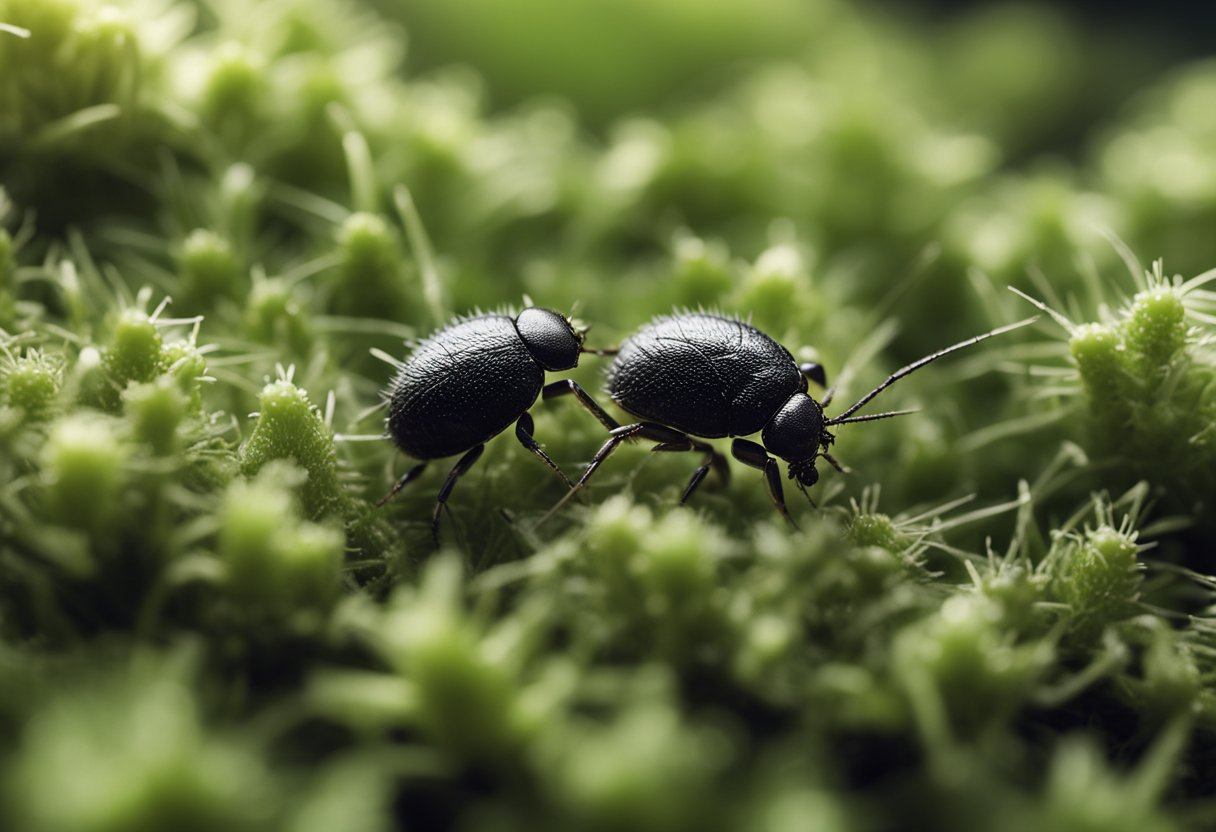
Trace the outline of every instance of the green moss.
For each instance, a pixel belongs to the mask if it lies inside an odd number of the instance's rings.
[[[675,242],[672,276],[677,302],[691,308],[711,308],[717,306],[734,285],[736,280],[725,246],[689,236],[681,236]]]
[[[9,275],[13,267],[13,258],[15,251],[15,246],[12,236],[6,229],[0,228],[0,279],[4,280],[3,286],[6,292],[12,292],[9,283],[10,279]],[[2,190],[0,192],[0,205],[4,202]]]
[[[116,388],[121,391],[129,382],[146,382],[152,380],[163,368],[163,339],[155,322],[144,313],[136,310],[129,310],[117,321],[103,355],[104,366]]]
[[[235,481],[229,488],[217,517],[221,525],[218,542],[218,555],[226,567],[229,591],[240,604],[269,616],[297,616],[315,609],[324,609],[336,599],[339,590],[343,542],[342,532],[332,527],[313,523],[301,517],[295,492],[304,476],[303,472],[286,464],[274,462],[265,465],[253,481]]]
[[[256,132],[266,127],[268,89],[264,57],[253,50],[235,42],[223,43],[208,56],[209,64],[206,68],[198,105],[202,121],[231,148],[239,148],[254,139]]]
[[[1109,769],[1102,753],[1089,742],[1076,741],[1065,744],[1055,755],[1048,773],[1045,800],[1036,817],[1027,820],[1048,829],[1073,830],[1149,830],[1165,832],[1179,828],[1177,824],[1153,805],[1152,783],[1142,783],[1146,779],[1122,777]]]
[[[1181,501],[1210,498],[1216,488],[1211,466],[1216,463],[1208,427],[1212,413],[1209,392],[1216,381],[1216,370],[1199,334],[1190,323],[1194,298],[1179,280],[1167,282],[1158,263],[1148,276],[1150,288],[1139,292],[1111,323],[1079,325],[1072,334],[1069,344],[1087,400],[1089,430],[1082,440],[1097,453],[1116,461],[1137,476],[1156,482]]]
[[[1187,335],[1184,304],[1177,292],[1163,287],[1138,293],[1135,297],[1125,326],[1127,345],[1135,360],[1137,369],[1140,373],[1151,377],[1162,373],[1168,365],[1185,347]]]
[[[239,741],[214,737],[208,732],[196,694],[173,668],[159,669],[147,661],[123,672],[58,691],[25,726],[4,781],[6,813],[19,827],[32,830],[66,829],[111,832],[172,828],[191,830],[216,828],[254,829],[274,812],[272,782],[262,763]]]
[[[141,35],[134,22],[121,7],[80,0],[55,0],[34,4],[8,0],[0,5],[0,19],[31,32],[29,39],[6,36],[0,56],[0,105],[5,115],[0,122],[0,143],[39,138],[47,139],[65,133],[52,128],[58,121],[91,107],[114,106],[112,116],[132,116],[137,99],[141,66]]]
[[[339,262],[331,291],[330,308],[338,314],[402,321],[412,318],[410,298],[403,268],[404,256],[396,235],[382,218],[374,214],[356,213],[345,221],[338,233],[337,252]]]
[[[712,822],[719,803],[705,791],[730,751],[726,737],[682,723],[678,709],[661,701],[635,703],[610,724],[600,726],[585,720],[570,727],[569,743],[556,750],[558,757],[545,761],[549,782],[565,821],[578,828],[659,830],[697,826]]]
[[[216,233],[205,229],[194,229],[184,240],[179,258],[179,265],[184,309],[191,310],[212,308],[218,299],[239,297],[244,288],[241,264],[229,241]]]
[[[120,433],[120,424],[111,418],[89,413],[79,413],[61,417],[49,425],[47,439],[41,455],[48,496],[48,508],[52,517],[63,525],[100,535],[119,521],[121,490],[128,475],[132,451]]]
[[[904,543],[891,518],[883,514],[875,513],[865,513],[856,515],[849,524],[848,533],[851,540],[859,546],[871,546],[883,548],[889,551],[897,551],[903,548]]]
[[[1105,628],[1134,614],[1143,578],[1137,556],[1136,537],[1109,527],[1101,527],[1086,532],[1082,538],[1062,538],[1057,544],[1054,595],[1069,607],[1068,616],[1070,631],[1081,641],[1091,641],[1097,638]]]
[[[1069,344],[1070,351],[1078,366],[1083,384],[1096,405],[1095,409],[1101,411],[1111,406],[1126,410],[1125,397],[1135,388],[1136,378],[1119,333],[1111,326],[1099,324],[1086,324],[1071,337]]]
[[[156,382],[132,385],[124,393],[124,408],[131,420],[134,438],[144,443],[155,453],[162,456],[170,454],[175,450],[179,439],[178,429],[187,412],[188,402],[181,389],[173,385],[169,380],[162,378]]]
[[[1001,630],[1002,609],[982,595],[957,595],[946,600],[939,611],[916,626],[903,630],[893,646],[894,671],[931,746],[949,741],[951,735],[971,736],[984,730],[995,730],[1019,708],[1052,658],[1050,645],[1016,644],[1016,634]]]
[[[243,321],[243,328],[245,336],[259,343],[270,345],[282,344],[292,356],[306,355],[313,336],[313,326],[306,304],[288,282],[277,278],[254,281],[245,303]]]
[[[728,829],[1204,829],[1213,825],[1203,779],[1216,731],[1216,626],[1210,601],[1216,470],[1212,208],[1212,68],[1198,64],[1159,78],[1149,36],[1130,49],[1055,12],[1014,7],[937,15],[931,22],[837,2],[616,3],[607,17],[576,3],[543,25],[498,11],[459,22],[434,3],[393,10],[368,1],[0,0],[0,571],[0,828],[42,830],[243,828]],[[1026,314],[1007,283],[1043,300],[1066,335],[1052,338],[1048,320],[975,346],[904,379],[857,415],[916,408],[909,416],[841,427],[832,451],[850,473],[823,464],[808,502],[778,467],[796,529],[775,511],[763,473],[738,463],[678,504],[701,454],[651,454],[649,441],[628,442],[560,512],[561,483],[505,431],[454,487],[440,552],[426,530],[452,460],[438,460],[388,507],[375,504],[406,464],[382,433],[391,363],[451,316],[530,303],[578,314],[596,347],[617,344],[654,316],[703,307],[752,321],[836,384],[831,414],[918,357]],[[573,477],[607,439],[602,426],[571,401],[535,403],[536,438]],[[610,359],[590,356],[569,374],[624,422],[601,383]],[[536,96],[536,67],[558,71],[575,100]],[[1134,265],[1135,256],[1162,257],[1192,279]],[[527,73],[503,56],[529,54]]]
[[[29,350],[18,356],[0,360],[0,403],[20,411],[22,419],[26,421],[40,421],[45,419],[54,411],[63,383],[63,367],[60,361],[37,350]]]
[[[269,463],[278,460],[291,461],[307,475],[299,486],[303,510],[306,517],[315,520],[340,512],[347,500],[338,481],[336,453],[331,430],[322,422],[321,415],[311,403],[306,392],[285,379],[265,385],[260,395],[258,419],[250,436],[241,447],[239,455],[241,472],[247,476],[254,476]]]

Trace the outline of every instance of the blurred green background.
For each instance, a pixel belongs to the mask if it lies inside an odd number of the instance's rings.
[[[409,0],[0,0],[0,828],[36,832],[214,829],[895,830],[1207,830],[1216,825],[1216,617],[1213,613],[1216,481],[1216,83],[1211,10],[1176,4],[856,4],[835,0]],[[823,362],[846,403],[910,359],[1038,311],[1041,321],[927,368],[883,395],[883,408],[920,408],[914,416],[842,429],[834,451],[853,473],[824,472],[812,504],[786,488],[799,531],[780,521],[756,472],[742,469],[678,507],[691,460],[624,447],[577,503],[537,526],[564,488],[509,436],[496,439],[452,495],[437,549],[428,528],[443,463],[381,509],[375,503],[409,464],[381,434],[391,362],[457,315],[533,302],[577,315],[595,345],[615,343],[656,315],[699,306],[747,317],[803,359]],[[605,439],[600,425],[567,401],[536,405],[536,436],[565,472],[576,474]],[[604,361],[588,355],[573,375],[599,397]]]

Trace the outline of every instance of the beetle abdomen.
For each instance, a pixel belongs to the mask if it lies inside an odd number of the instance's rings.
[[[660,318],[638,331],[623,343],[609,371],[608,390],[613,400],[630,413],[702,437],[743,436],[758,432],[787,399],[803,385],[793,356],[772,338],[738,320],[700,313]]]
[[[408,357],[392,383],[388,426],[390,434],[404,452],[418,459],[439,458],[466,451],[503,431],[535,402],[543,384],[544,372],[525,347],[510,316],[487,315],[460,322],[439,331],[420,344]]]

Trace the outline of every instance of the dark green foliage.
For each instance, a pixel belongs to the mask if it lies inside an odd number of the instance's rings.
[[[484,19],[457,19],[457,4],[295,0],[0,0],[0,828],[50,832],[170,829],[731,829],[1178,830],[1213,826],[1208,773],[1216,756],[1216,523],[1216,354],[1213,350],[1216,85],[1206,63],[1166,74],[1152,49],[1134,51],[1042,8],[980,9],[930,25],[837,2],[572,3],[542,25],[483,2]],[[903,380],[868,411],[920,408],[901,419],[839,427],[833,453],[853,470],[846,477],[824,465],[812,506],[786,481],[796,531],[776,515],[758,472],[741,466],[678,507],[695,456],[622,447],[582,497],[541,523],[562,485],[508,434],[495,440],[450,495],[439,552],[430,541],[430,512],[451,461],[439,461],[383,509],[374,504],[408,465],[383,434],[382,393],[405,346],[462,313],[534,303],[579,315],[593,347],[613,345],[655,315],[699,307],[748,317],[804,361],[821,361],[836,389],[829,416],[911,359],[1029,313],[1024,291],[1045,317]],[[606,438],[602,426],[568,398],[535,406],[536,437],[566,473],[576,474]],[[430,66],[466,53],[474,69],[403,70],[405,34],[380,17],[399,14]],[[571,375],[598,398],[603,358],[588,354]],[[1107,115],[1133,89],[1145,89],[1129,110]],[[534,75],[560,58],[562,79]]]

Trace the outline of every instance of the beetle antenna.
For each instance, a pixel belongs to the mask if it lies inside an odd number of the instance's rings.
[[[580,347],[580,353],[587,354],[591,354],[599,356],[613,356],[619,354],[619,347],[593,348],[586,348]]]
[[[1024,327],[1038,320],[1038,315],[1015,323],[997,328],[977,336],[972,337],[926,356],[894,372],[881,383],[838,416],[825,422],[827,426],[857,421],[867,421],[865,418],[849,419],[850,416],[895,382],[930,363],[957,351],[969,347],[994,336]],[[893,415],[898,415],[903,412],[893,412],[888,414],[879,414],[872,418],[887,418]]]
[[[832,419],[825,422],[825,425],[834,426],[833,425],[873,421],[920,412],[916,408],[885,412],[876,414]]]

